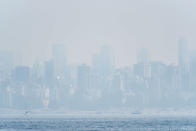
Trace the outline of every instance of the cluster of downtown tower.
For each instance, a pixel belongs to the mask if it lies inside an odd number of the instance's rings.
[[[19,66],[13,66],[13,58],[11,54],[7,52],[0,52],[0,108],[27,109],[52,108],[56,109],[59,108],[83,110],[107,109],[130,108],[175,108],[187,106],[188,107],[195,107],[196,93],[196,51],[188,49],[187,42],[183,39],[178,40],[178,65],[170,64],[165,64],[160,61],[150,61],[147,49],[141,48],[137,54],[137,63],[129,67],[115,68],[114,63],[114,59],[110,51],[110,48],[106,46],[101,47],[99,53],[92,56],[92,65],[83,64],[75,66],[70,66],[66,61],[66,57],[64,47],[62,44],[54,44],[52,48],[52,59],[45,61],[36,61],[32,67],[17,65]]]

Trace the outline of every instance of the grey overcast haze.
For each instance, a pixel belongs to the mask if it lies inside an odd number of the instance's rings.
[[[136,63],[136,55],[137,49],[143,47],[149,50],[151,60],[158,60],[167,63],[177,63],[178,43],[179,36],[185,38],[188,42],[189,49],[196,49],[196,1],[194,0],[0,0],[0,50],[9,50],[14,52],[15,60],[15,64],[32,65],[37,58],[42,60],[51,58],[51,46],[55,43],[62,43],[66,45],[68,63],[73,64],[78,64],[85,63],[90,64],[92,55],[97,52],[100,46],[104,45],[108,45],[112,48],[115,59],[116,66],[124,66]]]

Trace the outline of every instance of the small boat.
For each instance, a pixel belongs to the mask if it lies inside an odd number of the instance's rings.
[[[24,114],[25,116],[31,114],[31,111],[25,111]]]

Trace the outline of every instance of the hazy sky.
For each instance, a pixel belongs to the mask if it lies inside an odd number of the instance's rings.
[[[113,49],[117,65],[128,65],[136,62],[136,49],[142,47],[146,47],[149,49],[152,60],[161,60],[168,63],[173,63],[177,62],[177,41],[179,36],[183,36],[188,40],[190,49],[196,48],[196,0],[0,0],[0,50],[13,50],[16,54],[17,64],[32,64],[37,57],[40,57],[42,60],[50,58],[51,50],[51,45],[54,43],[64,43],[67,47],[68,61],[71,63],[90,63],[91,57],[94,52],[96,52],[101,45],[108,44]]]

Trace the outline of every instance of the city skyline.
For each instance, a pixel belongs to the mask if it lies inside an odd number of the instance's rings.
[[[164,63],[161,61],[155,61],[150,59],[148,50],[144,48],[139,49],[137,53],[137,62],[131,66],[123,67],[115,67],[114,58],[111,50],[109,46],[102,46],[97,53],[92,56],[92,65],[85,64],[71,65],[67,62],[67,57],[65,53],[65,46],[62,44],[54,44],[52,47],[52,56],[50,59],[42,61],[36,61],[32,67],[21,65],[13,66],[13,56],[6,52],[2,53],[0,52],[0,87],[1,92],[0,107],[25,109],[25,108],[32,109],[40,108],[41,109],[58,109],[60,108],[78,110],[97,110],[102,109],[107,110],[110,108],[118,109],[123,107],[130,108],[138,108],[142,109],[149,108],[174,108],[183,106],[194,107],[196,106],[193,102],[196,98],[194,94],[196,85],[195,81],[196,75],[195,71],[196,61],[196,50],[189,50],[187,46],[187,41],[181,37],[178,41],[178,65]]]

